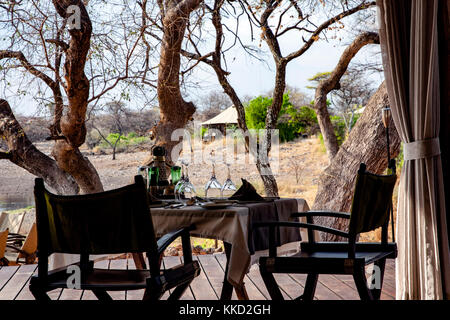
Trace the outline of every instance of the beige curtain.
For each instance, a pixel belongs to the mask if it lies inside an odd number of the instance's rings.
[[[443,299],[450,298],[450,266],[449,251],[439,139],[440,117],[440,100],[438,38],[437,20],[438,16],[438,0],[378,0],[380,37],[388,93],[395,125],[404,144],[404,163],[402,171],[399,191],[397,217],[397,229],[398,257],[396,263],[396,281],[397,299]]]

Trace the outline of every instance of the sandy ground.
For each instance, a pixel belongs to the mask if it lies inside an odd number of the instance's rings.
[[[279,150],[279,164],[276,176],[279,186],[281,196],[294,196],[306,199],[311,206],[317,189],[317,179],[320,173],[327,164],[326,155],[317,138],[312,138],[281,144]],[[102,155],[86,155],[97,169],[106,190],[116,188],[130,183],[137,172],[137,168],[149,154],[143,151],[130,153],[118,153],[115,161],[110,154]],[[210,153],[214,149],[216,162],[216,177],[222,184],[227,176],[227,168],[221,157],[227,149],[220,140],[207,145],[199,143],[193,145],[193,153],[184,152],[183,157],[187,159],[190,155],[189,175],[196,188],[201,196],[205,184],[210,178],[212,169]],[[0,202],[6,203],[15,201],[22,202],[26,205],[32,204],[33,200],[32,191],[35,177],[23,169],[5,160],[0,160]],[[232,180],[239,186],[240,178],[244,178],[254,184],[258,191],[263,192],[263,186],[255,165],[249,157],[239,152],[231,166]],[[38,148],[46,154],[50,154],[52,142],[37,143]]]

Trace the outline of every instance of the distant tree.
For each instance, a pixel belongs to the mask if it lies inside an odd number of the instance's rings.
[[[196,112],[198,120],[204,121],[212,118],[232,105],[232,103],[228,95],[220,91],[212,91],[206,95],[201,97],[197,103],[198,107]]]
[[[255,52],[251,47],[243,44],[236,30],[231,30],[222,21],[222,14],[236,18],[238,26],[240,17],[248,17],[252,40],[255,40],[253,28],[257,28],[261,31],[260,42],[265,42],[273,58],[275,73],[272,105],[268,109],[265,125],[266,135],[261,143],[267,147],[266,153],[258,156],[256,166],[263,182],[266,195],[278,195],[278,187],[268,160],[271,147],[271,130],[276,127],[280,111],[282,107],[286,84],[286,73],[288,64],[301,56],[312,47],[314,43],[331,30],[337,30],[342,24],[342,19],[375,6],[375,1],[304,1],[306,2],[275,0],[253,1],[244,0],[229,2],[222,0],[215,0],[213,5],[205,5],[206,10],[212,15],[212,23],[215,29],[215,44],[214,49],[206,53],[201,53],[198,44],[203,40],[204,36],[197,36],[197,43],[191,39],[192,50],[182,52],[185,57],[210,65],[214,70],[221,85],[236,107],[238,112],[238,122],[240,129],[247,131],[244,106],[228,78],[229,73],[226,69],[225,53],[230,50],[230,46],[225,45],[224,29],[229,31],[235,39],[234,43],[241,44],[248,54],[255,56]],[[280,39],[288,33],[297,33],[298,42],[294,51],[288,52],[283,48]],[[229,4],[233,8],[225,8],[224,4]]]
[[[379,37],[377,33],[371,32],[364,32],[357,36],[350,45],[349,44],[342,54],[334,70],[330,74],[320,81],[315,90],[314,106],[323,138],[329,160],[331,161],[336,154],[339,148],[338,141],[334,131],[327,104],[328,99],[328,95],[331,91],[340,89],[341,85],[340,81],[347,70],[349,64],[353,58],[359,51],[363,47],[368,44],[379,43]]]
[[[340,80],[340,89],[332,91],[331,98],[332,103],[331,108],[331,112],[340,116],[344,121],[348,133],[350,133],[355,121],[356,112],[365,106],[375,91],[365,73],[358,71],[360,70],[348,69]]]
[[[93,128],[97,131],[101,138],[111,147],[113,152],[112,156],[112,160],[116,160],[116,148],[122,137],[123,131],[123,123],[125,123],[127,119],[127,115],[128,111],[124,104],[119,101],[113,101],[105,105],[105,110],[111,119],[112,123],[109,130],[106,134],[102,132],[99,128],[96,123],[95,118],[91,120],[91,124]],[[111,141],[107,138],[109,133],[117,133],[117,136],[114,141]]]

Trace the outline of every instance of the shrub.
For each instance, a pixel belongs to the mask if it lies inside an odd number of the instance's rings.
[[[315,112],[307,106],[302,106],[298,107],[293,105],[289,100],[289,94],[283,94],[283,103],[280,112],[277,124],[277,129],[279,129],[279,135],[282,142],[293,140],[298,134],[303,133],[311,134],[317,127],[317,118]],[[245,110],[246,112],[246,121],[249,129],[264,129],[267,112],[267,108],[272,104],[273,99],[266,97],[260,96],[250,101]]]
[[[141,136],[137,136],[137,134],[133,132],[130,132],[127,136],[123,135],[120,136],[120,140],[117,143],[116,149],[121,150],[125,149],[130,146],[133,146],[142,144],[150,140],[148,137]],[[111,133],[107,136],[107,140],[113,145],[116,143],[117,139],[119,139],[119,134],[117,133]],[[102,148],[110,148],[111,146],[107,142],[103,140],[100,144],[101,149]]]

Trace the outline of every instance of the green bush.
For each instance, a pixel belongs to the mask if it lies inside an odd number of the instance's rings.
[[[337,139],[338,145],[341,145],[344,141],[346,137],[347,131],[347,129],[344,121],[342,117],[338,116],[330,116],[331,121],[333,125],[334,131]]]
[[[139,145],[149,141],[150,139],[147,137],[142,136],[138,136],[135,132],[131,132],[127,135],[121,135],[116,147],[118,150],[126,148],[130,146]],[[106,139],[111,143],[111,145],[114,145],[119,137],[119,133],[110,133],[107,137]],[[108,148],[112,147],[106,141],[102,141],[100,144],[101,149],[102,148]]]
[[[289,100],[289,94],[287,93],[283,95],[283,103],[278,117],[277,128],[279,131],[280,140],[283,142],[293,140],[297,134],[304,133],[311,134],[317,123],[317,118],[314,110],[307,106],[295,107]],[[246,121],[249,129],[264,129],[267,112],[267,108],[272,104],[273,99],[267,97],[259,96],[249,102],[245,109],[246,113]]]

